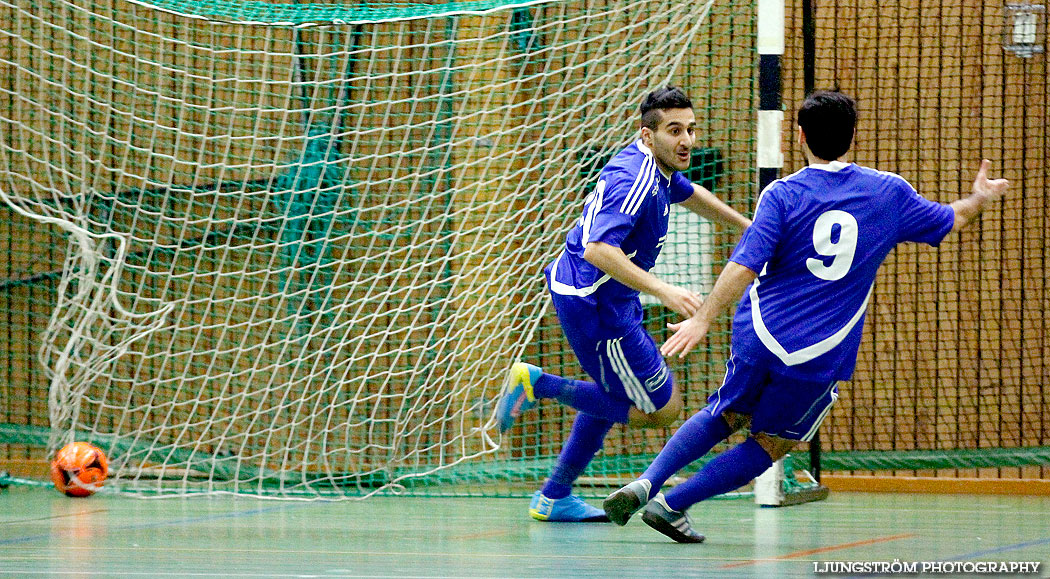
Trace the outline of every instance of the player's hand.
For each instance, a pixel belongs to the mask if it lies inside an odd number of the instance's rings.
[[[668,324],[668,328],[675,332],[662,346],[660,350],[662,355],[667,356],[678,354],[679,358],[683,358],[699,344],[706,336],[709,324],[705,321],[694,317],[690,318],[680,323]]]
[[[694,315],[701,305],[702,301],[699,295],[685,289],[671,285],[667,285],[663,292],[659,296],[661,303],[666,307],[676,312],[684,317],[688,318]]]
[[[999,179],[989,180],[987,175],[991,165],[990,160],[984,159],[981,163],[977,176],[974,182],[972,191],[976,195],[983,197],[989,201],[993,201],[999,199],[1008,187],[1009,183],[1007,179]]]

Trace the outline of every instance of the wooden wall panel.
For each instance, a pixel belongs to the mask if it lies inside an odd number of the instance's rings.
[[[1046,216],[1046,102],[1046,58],[1022,59],[1001,50],[1002,6],[968,0],[871,2],[841,1],[817,4],[817,88],[839,88],[858,99],[861,116],[851,160],[903,175],[927,198],[948,203],[968,193],[981,157],[993,160],[993,175],[1009,178],[1013,184],[1007,198],[966,231],[950,236],[940,249],[901,246],[890,256],[880,273],[854,380],[844,386],[843,401],[825,424],[826,449],[943,449],[1048,445],[1044,414],[1050,401],[1042,384],[1047,376],[1045,321],[1037,321],[1034,311],[1045,304]],[[936,473],[942,476],[1046,476],[1046,467],[1022,469],[965,470]],[[789,121],[802,98],[801,79],[792,75],[785,85]],[[801,65],[801,42],[789,41],[788,70]],[[792,151],[787,172],[801,166],[802,158]],[[801,19],[788,19],[798,31]]]

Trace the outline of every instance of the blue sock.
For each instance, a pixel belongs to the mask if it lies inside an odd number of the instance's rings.
[[[605,436],[612,426],[613,422],[592,416],[585,413],[579,413],[574,421],[571,433],[560,454],[557,463],[542,490],[545,496],[552,499],[561,499],[571,494],[572,485],[589,464],[593,457],[602,447]]]
[[[717,444],[732,434],[732,430],[721,416],[712,416],[708,410],[704,408],[685,422],[681,427],[677,429],[656,458],[640,478],[649,480],[652,484],[649,499],[653,498],[667,480],[681,469],[704,456]]]
[[[628,420],[628,412],[633,405],[630,401],[612,397],[600,386],[593,382],[570,380],[555,375],[544,373],[533,385],[533,392],[536,398],[552,398],[581,412],[616,423],[626,424]]]
[[[688,480],[665,493],[666,504],[673,510],[684,511],[694,504],[714,496],[735,490],[761,474],[772,465],[772,460],[768,453],[751,437],[746,441],[720,454],[705,465],[703,469]]]

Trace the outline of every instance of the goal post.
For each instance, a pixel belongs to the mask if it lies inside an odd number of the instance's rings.
[[[147,495],[223,492],[285,497],[358,496],[442,477],[504,480],[529,455],[549,460],[556,435],[522,454],[500,445],[493,428],[492,405],[510,362],[535,355],[547,316],[542,269],[554,256],[592,178],[583,167],[595,152],[616,151],[636,134],[637,101],[647,90],[671,81],[695,90],[700,132],[727,166],[719,185],[745,205],[751,197],[753,15],[712,1],[667,4],[633,0],[331,5],[316,4],[1,0],[0,62],[7,80],[0,87],[0,196],[10,210],[60,230],[68,242],[64,258],[46,266],[61,274],[39,356],[47,369],[51,450],[73,439],[92,440],[110,454],[114,488]],[[626,451],[643,456],[656,442],[647,434]],[[543,428],[550,411],[524,427]],[[694,226],[708,244],[715,234]]]

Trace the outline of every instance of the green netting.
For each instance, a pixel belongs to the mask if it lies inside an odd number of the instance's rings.
[[[290,3],[253,1],[243,2],[214,2],[167,0],[150,2],[134,2],[146,7],[220,22],[282,26],[336,26],[474,14],[482,14],[502,9],[526,7],[546,3],[553,0],[514,1],[510,0],[483,0],[471,2],[449,2],[427,3],[399,2],[365,2],[353,4],[321,3]]]
[[[992,468],[997,469],[1050,465],[1050,447],[929,451],[833,452],[822,454],[823,467],[830,471],[876,471]],[[400,494],[447,495],[520,496],[521,492],[513,483],[541,479],[547,475],[554,464],[554,457],[529,459],[494,460],[460,465],[429,475],[406,480],[387,491]],[[625,483],[631,479],[631,474],[645,469],[656,455],[645,454],[631,456],[599,455],[592,466],[593,472],[620,473],[619,477],[601,479],[583,478],[580,493],[586,496],[603,496],[610,486]],[[199,480],[207,483],[207,488],[191,489],[190,492],[207,492],[225,488],[235,493],[236,470],[219,458],[202,456],[190,461],[189,468],[196,470]],[[309,492],[299,491],[302,495],[340,496],[384,487],[389,481],[388,477],[374,475],[368,480],[351,477],[341,480],[324,477],[317,480],[317,487]],[[49,429],[11,424],[0,424],[0,444],[22,444],[41,447],[47,444]],[[290,494],[285,486],[294,481],[281,473],[256,473],[264,482],[252,492],[278,496]],[[89,433],[80,433],[77,438],[119,452],[128,452],[127,444]],[[156,463],[172,459],[182,461],[180,448],[149,448]],[[792,454],[788,467],[798,470],[812,468],[807,454]],[[34,484],[34,480],[0,474],[0,484]],[[680,474],[687,477],[710,459],[705,457]],[[750,493],[735,493],[724,498],[750,497]],[[115,481],[108,490],[120,490],[120,481]]]
[[[692,177],[747,214],[755,200],[755,5],[732,3],[577,2],[413,4],[132,3],[0,0],[0,190],[10,197],[0,219],[0,236],[9,257],[0,270],[0,456],[6,466],[45,462],[48,450],[74,437],[96,441],[112,455],[117,488],[144,494],[228,492],[284,496],[362,496],[378,490],[424,494],[526,495],[546,475],[567,433],[573,413],[547,402],[499,441],[490,421],[494,396],[510,360],[523,359],[569,377],[584,377],[546,306],[541,269],[557,252],[598,168],[634,136],[636,102],[654,85],[673,80],[694,97],[699,140]],[[1030,170],[1020,177],[1025,192],[967,236],[981,251],[900,249],[888,262],[876,287],[858,368],[825,426],[824,470],[1023,469],[1024,474],[1047,473],[1045,291],[1031,281],[1045,278],[1046,175]],[[861,131],[856,160],[903,174],[926,195],[950,202],[966,185],[965,161],[995,141],[995,158],[1015,171],[1045,153],[1045,122],[1013,122],[1045,117],[1046,72],[1036,60],[1019,65],[982,36],[974,18],[996,19],[995,11],[930,13],[904,1],[872,7],[843,3],[818,12],[818,82],[839,85],[861,97]],[[676,213],[657,274],[705,292],[738,237]],[[637,474],[659,450],[671,429],[641,432],[616,428],[584,478],[593,490]],[[673,367],[691,414],[720,383],[728,350],[728,326],[723,319],[704,351]],[[801,98],[797,11],[789,3],[784,83],[789,113]],[[659,342],[666,337],[667,310],[646,301],[647,326]],[[786,139],[787,172],[801,165]],[[962,90],[977,77],[995,90]]]
[[[998,448],[941,450],[824,452],[821,456],[822,467],[828,470],[838,471],[937,470],[988,468],[996,469],[1050,465],[1050,447],[1022,447],[1020,448]]]

